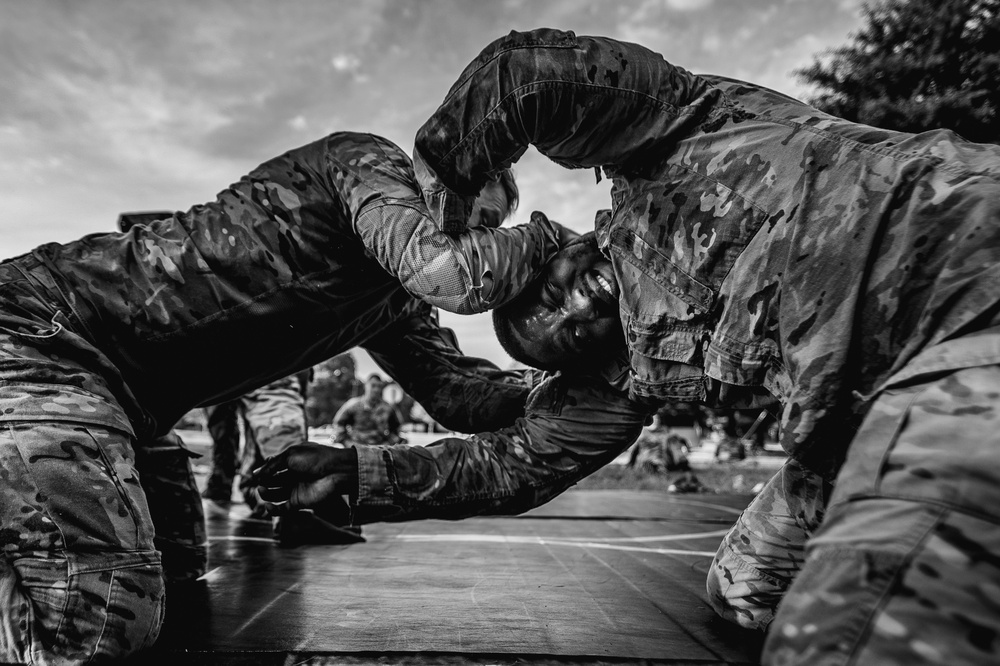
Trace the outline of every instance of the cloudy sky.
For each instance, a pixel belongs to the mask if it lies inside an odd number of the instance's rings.
[[[810,92],[791,74],[825,49],[842,45],[860,25],[860,0],[282,0],[2,0],[0,10],[0,258],[14,256],[49,241],[68,242],[88,233],[113,229],[118,212],[153,209],[182,210],[214,198],[214,194],[264,160],[337,130],[370,131],[387,137],[409,150],[417,128],[440,102],[460,71],[487,43],[513,29],[554,27],[641,43],[687,69],[753,81],[801,98]],[[595,186],[592,171],[565,171],[530,151],[515,167],[523,197],[516,223],[536,208],[581,231],[591,228],[595,209],[607,206],[607,182]],[[507,365],[484,317],[447,317],[467,351]],[[362,372],[372,368],[361,358]]]

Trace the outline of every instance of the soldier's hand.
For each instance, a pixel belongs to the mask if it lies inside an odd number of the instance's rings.
[[[313,507],[334,496],[357,493],[357,456],[354,449],[339,449],[312,443],[307,443],[290,447],[281,453],[268,459],[263,465],[252,473],[249,479],[250,484],[257,486],[257,493],[271,515],[278,515],[294,510]]]

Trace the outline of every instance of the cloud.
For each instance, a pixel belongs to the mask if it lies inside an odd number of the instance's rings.
[[[337,54],[331,59],[331,63],[335,70],[342,72],[352,72],[357,70],[360,66],[361,62],[356,56],[349,54]]]
[[[703,10],[709,7],[713,4],[714,0],[663,0],[663,3],[666,8],[676,11],[698,11]]]
[[[329,132],[344,129],[379,132],[409,150],[417,128],[441,101],[464,67],[489,42],[511,30],[550,26],[638,42],[689,69],[747,78],[795,94],[787,70],[806,64],[811,53],[836,44],[856,25],[860,0],[744,0],[735,3],[706,0],[508,0],[495,2],[366,0],[226,1],[89,0],[82,3],[55,1],[2,3],[0,11],[0,192],[5,193],[0,254],[20,253],[44,241],[64,241],[113,226],[116,213],[126,209],[181,208],[212,199],[216,192],[263,160]],[[592,228],[595,210],[609,206],[608,181],[595,186],[593,170],[565,170],[530,150],[516,167],[524,198],[517,220],[524,222],[534,207],[582,232]],[[454,321],[467,352],[503,359],[486,318],[461,318]]]
[[[703,51],[710,53],[716,53],[720,51],[725,47],[726,43],[718,33],[706,33],[701,42],[701,47]]]

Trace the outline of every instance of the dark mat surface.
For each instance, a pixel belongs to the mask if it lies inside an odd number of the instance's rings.
[[[302,546],[283,550],[272,541],[270,523],[236,517],[210,520],[211,568],[200,584],[168,596],[168,619],[160,642],[140,663],[267,664],[375,664],[756,663],[761,638],[719,620],[705,602],[704,577],[719,540],[750,498],[707,495],[670,495],[642,491],[572,490],[548,504],[520,517],[365,525],[366,543],[344,546]]]

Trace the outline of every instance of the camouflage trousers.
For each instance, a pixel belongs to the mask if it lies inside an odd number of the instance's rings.
[[[187,454],[175,435],[137,444],[130,421],[108,386],[116,371],[103,355],[70,329],[69,321],[59,312],[49,322],[38,317],[11,316],[0,311],[0,608],[0,662],[40,664],[74,664],[125,656],[153,643],[158,635],[165,607],[165,579],[194,577],[205,571],[207,544],[202,510]]]
[[[743,626],[769,630],[762,660],[764,664],[1000,664],[1000,365],[984,365],[914,377],[880,394],[852,444],[833,488],[791,460],[753,501],[721,545],[708,578],[708,597],[719,614]]]
[[[256,503],[255,495],[243,480],[267,458],[277,454],[293,445],[303,443],[307,438],[305,398],[298,380],[295,376],[289,376],[266,385],[234,400],[206,409],[213,442],[213,461],[212,470],[203,496],[216,501],[229,502],[238,459],[241,479],[240,488],[247,502],[252,505]],[[245,442],[241,456],[239,452],[239,429],[238,420],[243,419]]]

